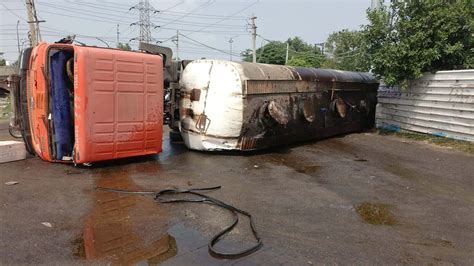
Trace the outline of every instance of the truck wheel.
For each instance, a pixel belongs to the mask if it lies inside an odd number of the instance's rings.
[[[182,142],[183,140],[181,135],[179,131],[173,130],[169,132],[169,137],[171,142]]]
[[[10,126],[9,127],[9,132],[12,137],[17,138],[22,138],[22,136],[21,132],[15,129]]]

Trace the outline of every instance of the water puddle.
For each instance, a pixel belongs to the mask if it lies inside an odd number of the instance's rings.
[[[409,169],[405,168],[400,165],[396,163],[391,163],[385,167],[386,170],[393,174],[398,176],[402,178],[410,179],[414,179],[418,178],[418,174],[415,172]]]
[[[286,154],[276,153],[272,153],[270,154],[262,155],[261,159],[265,162],[268,162],[274,164],[283,165],[294,170],[299,173],[310,175],[317,173],[321,168],[321,166],[314,164],[308,163],[308,161],[303,158],[293,156],[291,153]]]
[[[319,148],[323,147],[331,149],[330,150],[343,152],[351,154],[354,154],[356,148],[342,138],[336,137],[328,139],[321,141],[321,143],[317,145],[311,145],[310,147],[315,148]]]
[[[363,202],[363,203],[353,206],[362,219],[367,223],[375,225],[392,225],[396,224],[396,219],[390,211],[388,205],[380,203]]]
[[[151,197],[100,191],[94,191],[94,208],[86,220],[84,234],[75,240],[76,249],[74,252],[77,256],[92,260],[98,259],[107,261],[113,264],[123,264],[128,265],[144,262],[148,264],[156,264],[176,255],[177,249],[175,240],[168,232],[167,217],[165,212],[155,203]],[[136,190],[141,190],[129,177],[129,166],[122,166],[99,169],[96,178],[96,186],[121,189]],[[158,170],[151,166],[143,171],[152,172]]]

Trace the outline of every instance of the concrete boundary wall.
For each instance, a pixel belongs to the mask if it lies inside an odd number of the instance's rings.
[[[440,71],[433,74],[426,74],[421,78],[410,82],[408,87],[405,91],[397,87],[387,87],[381,84],[378,94],[378,102],[376,116],[376,127],[397,131],[402,130],[408,130],[451,138],[472,141],[474,142],[474,69],[469,70],[447,71]]]

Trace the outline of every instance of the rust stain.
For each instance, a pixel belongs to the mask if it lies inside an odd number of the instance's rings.
[[[145,261],[153,264],[177,255],[177,250],[174,238],[167,233],[167,227],[165,219],[166,215],[151,198],[142,196],[100,191],[96,191],[95,196],[95,205],[91,213],[87,218],[83,235],[83,252],[80,244],[81,238],[76,239],[76,255],[84,254],[86,259],[90,260],[97,259],[104,259],[116,265],[130,265]],[[126,166],[100,170],[97,176],[96,186],[121,189],[136,190],[141,189],[129,177],[129,171]]]
[[[250,150],[255,149],[255,148],[257,144],[258,139],[257,138],[253,138],[241,137],[240,139],[239,137],[238,146],[239,146],[241,150]]]
[[[377,225],[392,225],[396,224],[396,219],[390,211],[388,204],[364,202],[354,206],[357,212],[364,221],[370,224]]]
[[[310,97],[303,101],[303,115],[307,122],[312,123],[316,120],[317,113],[316,115],[315,107],[317,106],[317,101],[315,101],[313,97]]]
[[[290,119],[290,115],[288,112],[286,107],[282,105],[277,102],[272,100],[268,105],[268,111],[270,115],[277,123],[281,125],[287,125]]]

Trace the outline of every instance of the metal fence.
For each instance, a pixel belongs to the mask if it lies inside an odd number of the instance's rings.
[[[381,85],[379,89],[376,122],[377,127],[396,131],[403,130],[408,130],[413,131],[462,140],[474,141],[474,69],[469,70],[449,71],[440,71],[433,74],[427,74],[419,79],[412,81],[406,90],[395,87],[388,87]]]

